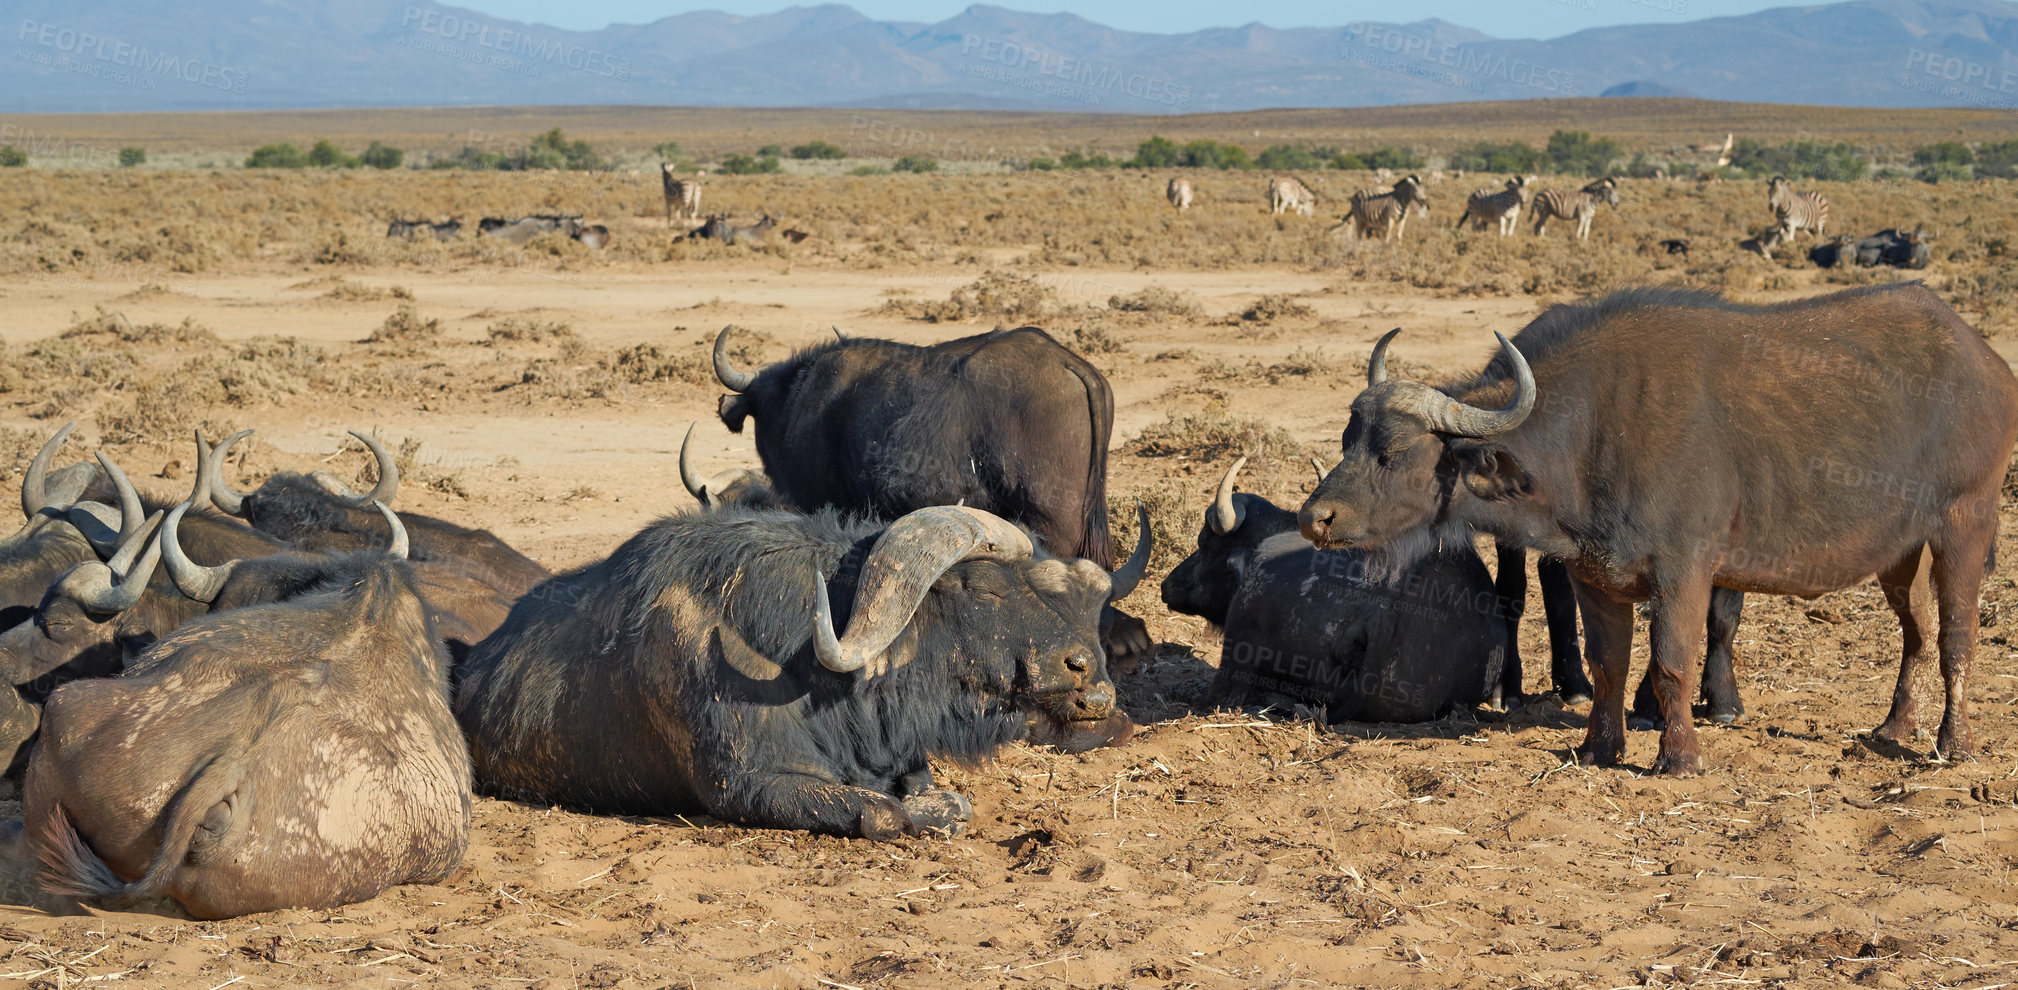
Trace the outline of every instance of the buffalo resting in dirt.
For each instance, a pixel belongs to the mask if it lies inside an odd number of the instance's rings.
[[[1297,533],[1297,515],[1258,496],[1233,490],[1242,457],[1224,475],[1199,535],[1197,549],[1169,573],[1162,586],[1163,601],[1175,611],[1203,617],[1223,629],[1222,654],[1210,701],[1237,706],[1273,698],[1322,710],[1331,721],[1419,722],[1480,703],[1502,708],[1500,682],[1508,651],[1508,627],[1499,617],[1492,578],[1467,540],[1390,571],[1378,557],[1354,550],[1317,550]]]
[[[391,549],[328,555],[290,574],[283,600],[218,611],[188,623],[147,649],[120,677],[72,682],[50,696],[23,787],[26,832],[41,862],[44,890],[96,899],[170,896],[197,918],[216,919],[289,907],[328,907],[368,899],[396,884],[442,880],[459,864],[467,839],[471,802],[468,755],[447,701],[448,657],[404,558],[405,536],[388,510]]]
[[[805,510],[829,507],[890,519],[927,506],[965,504],[1026,525],[1054,552],[1114,568],[1106,500],[1107,452],[1114,414],[1110,386],[1096,368],[1036,327],[999,331],[922,346],[851,336],[817,344],[752,373],[736,368],[728,353],[731,325],[718,334],[712,359],[717,378],[730,393],[719,402],[720,419],[734,433],[755,417],[757,452],[777,496]],[[1141,620],[1114,612],[1104,620],[1103,641],[1116,668],[1130,670],[1152,645]]]
[[[1116,702],[1097,634],[1098,612],[1113,593],[1110,575],[1092,561],[1053,558],[1018,526],[977,508],[946,506],[921,509],[884,525],[825,510],[808,515],[733,507],[662,519],[629,540],[607,559],[551,580],[518,602],[506,624],[476,648],[460,670],[455,710],[469,737],[478,785],[484,792],[611,813],[667,814],[701,812],[740,824],[879,839],[960,828],[972,812],[965,798],[934,786],[929,759],[979,761],[1019,735],[1031,706],[1069,722],[1105,720]]]
[[[2018,378],[1974,330],[1923,285],[1859,289],[1774,305],[1742,305],[1697,290],[1639,289],[1549,309],[1520,333],[1478,377],[1439,388],[1388,377],[1384,360],[1391,333],[1372,351],[1367,388],[1354,400],[1341,442],[1344,456],[1299,512],[1301,532],[1317,545],[1420,550],[1474,528],[1561,559],[1574,575],[1597,696],[1578,760],[1611,765],[1625,756],[1624,709],[1636,601],[1651,601],[1654,688],[1664,720],[1656,773],[1696,774],[1702,762],[1690,711],[1694,671],[1713,588],[1811,597],[1876,576],[1903,629],[1904,655],[1890,713],[1875,735],[1898,745],[1914,739],[1916,678],[1928,659],[1929,623],[1910,592],[1924,553],[1929,553],[1941,620],[1938,643],[1946,697],[1936,746],[1943,755],[1971,752],[1966,685],[1978,628],[1978,596],[1997,528],[2000,488],[2018,431]]]

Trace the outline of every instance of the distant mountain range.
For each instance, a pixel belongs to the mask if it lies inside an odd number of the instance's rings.
[[[980,4],[936,25],[873,20],[843,5],[796,7],[754,18],[705,11],[585,32],[526,24],[424,0],[210,0],[188,8],[141,0],[12,0],[0,62],[0,112],[258,109],[394,106],[612,104],[1085,110],[1134,113],[1234,111],[1273,107],[1338,107],[1565,96],[1690,94],[1710,99],[1888,107],[1951,106],[2018,107],[2018,4],[1985,0],[1870,0],[1769,10],[1754,15],[1592,29],[1550,40],[1501,40],[1436,20],[1280,30],[1257,24],[1176,34],[1121,32],[1069,14],[1030,14]]]

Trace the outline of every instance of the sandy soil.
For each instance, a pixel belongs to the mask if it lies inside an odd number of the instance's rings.
[[[1754,598],[1739,637],[1739,682],[1750,714],[1734,727],[1702,727],[1707,774],[1681,781],[1643,777],[1655,736],[1633,732],[1626,769],[1588,770],[1567,763],[1586,714],[1545,699],[1507,717],[1482,712],[1423,726],[1317,725],[1287,715],[1194,709],[1219,651],[1215,632],[1158,604],[1155,573],[1130,602],[1163,646],[1122,688],[1124,706],[1148,727],[1128,747],[1074,756],[1016,746],[985,767],[943,771],[977,806],[972,829],[958,840],[876,844],[683,820],[616,819],[481,799],[468,860],[447,884],[400,888],[367,904],[197,924],[167,904],[114,913],[40,901],[16,874],[0,909],[0,979],[53,987],[91,981],[170,986],[894,987],[1697,986],[1992,986],[2018,980],[2018,755],[2018,675],[2001,610],[2018,602],[2011,579],[1992,578],[1972,691],[1980,759],[1955,764],[1875,749],[1858,735],[1879,723],[1897,667],[1898,629],[1873,585],[1807,602]],[[712,416],[717,389],[696,386],[567,405],[453,395],[404,403],[304,401],[253,417],[274,463],[314,464],[352,427],[422,440],[421,459],[460,480],[468,499],[410,485],[402,505],[490,527],[556,569],[594,560],[655,515],[688,508],[673,458],[692,419],[704,469],[756,465],[748,437],[728,434]],[[1236,312],[1264,293],[1297,293],[1317,314],[1257,334],[1197,320],[1127,329],[1127,350],[1099,358],[1117,392],[1116,444],[1200,401],[1199,364],[1274,360],[1319,347],[1338,371],[1271,384],[1212,383],[1231,414],[1263,417],[1312,445],[1332,442],[1357,382],[1350,372],[1381,331],[1406,326],[1398,357],[1451,372],[1485,360],[1494,328],[1511,332],[1537,311],[1532,299],[1421,299],[1287,270],[1195,273],[1083,272],[1044,277],[1066,302],[1095,302],[1154,283],[1192,293],[1209,314]],[[591,344],[696,347],[730,321],[771,335],[769,358],[831,331],[930,341],[987,328],[907,321],[875,310],[888,298],[942,299],[974,271],[863,272],[765,262],[576,275],[517,271],[348,273],[357,283],[405,286],[449,331],[441,353],[465,354],[495,313],[568,320]],[[0,287],[8,344],[54,334],[101,302],[137,321],[196,319],[228,340],[277,332],[337,346],[363,338],[391,305],[320,300],[294,268],[203,278],[15,279]],[[1115,457],[1110,491],[1181,483],[1202,510],[1221,464],[1122,456]],[[1522,636],[1531,686],[1547,676],[1538,606]],[[1256,480],[1262,492],[1294,505],[1308,478],[1286,471]],[[137,475],[186,453],[166,447],[138,454]],[[119,300],[143,281],[165,284],[174,294]],[[2018,560],[2009,526],[1999,558]]]

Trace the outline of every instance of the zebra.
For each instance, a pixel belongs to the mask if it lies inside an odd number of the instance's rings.
[[[1350,202],[1350,211],[1333,230],[1343,229],[1348,237],[1381,235],[1384,241],[1391,240],[1403,234],[1408,213],[1411,209],[1427,217],[1427,201],[1419,177],[1411,174],[1396,182],[1391,190],[1384,192],[1364,188],[1353,195]]]
[[[1818,238],[1825,232],[1829,209],[1827,199],[1818,193],[1796,193],[1785,176],[1775,176],[1769,184],[1768,201],[1776,219],[1782,240],[1791,241],[1800,230],[1807,229]]]
[[[698,218],[701,201],[701,183],[699,178],[684,180],[676,178],[673,164],[661,162],[662,178],[667,224],[671,226],[676,202],[679,207],[680,215],[685,218]]]
[[[1574,193],[1552,187],[1541,191],[1533,199],[1534,230],[1535,236],[1543,236],[1549,221],[1555,217],[1577,222],[1576,235],[1580,241],[1587,238],[1600,201],[1617,209],[1618,199],[1616,181],[1608,177],[1586,186],[1580,191]]]
[[[1272,215],[1279,215],[1289,210],[1306,217],[1314,216],[1315,195],[1295,177],[1279,176],[1269,179],[1268,194]]]
[[[1456,229],[1461,229],[1468,220],[1474,220],[1480,229],[1489,221],[1498,221],[1501,236],[1510,235],[1517,224],[1519,212],[1530,196],[1528,179],[1523,175],[1506,181],[1504,189],[1497,191],[1482,189],[1470,194],[1464,214],[1458,220]]]
[[[1186,210],[1191,206],[1194,194],[1192,186],[1188,178],[1181,176],[1171,178],[1166,190],[1167,199],[1173,207],[1179,210]]]

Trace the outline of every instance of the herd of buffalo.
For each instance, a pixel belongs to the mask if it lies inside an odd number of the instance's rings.
[[[1037,328],[1001,330],[929,346],[838,336],[754,371],[728,358],[733,326],[715,339],[720,422],[737,433],[753,422],[761,468],[703,478],[680,452],[680,475],[700,507],[655,521],[599,561],[555,576],[489,532],[387,508],[399,486],[396,460],[371,437],[377,480],[362,494],[329,474],[280,473],[243,492],[226,480],[226,457],[243,432],[213,446],[199,432],[191,490],[174,504],[143,496],[108,457],[56,469],[67,426],[36,455],[21,484],[26,524],[0,546],[0,670],[0,743],[21,783],[27,841],[49,893],[100,898],[171,897],[197,918],[340,904],[449,874],[466,848],[473,792],[625,815],[707,814],[734,823],[872,838],[959,832],[973,808],[934,782],[930,760],[977,761],[1017,738],[1073,749],[1126,744],[1133,731],[1110,673],[1137,665],[1153,646],[1143,622],[1117,608],[1149,567],[1149,515],[1139,509],[1133,552],[1117,561],[1105,493],[1114,399],[1098,369]],[[1295,703],[1336,721],[1421,721],[1478,705],[1505,709],[1523,698],[1517,642],[1530,550],[1538,554],[1556,692],[1592,707],[1579,761],[1612,765],[1626,758],[1626,690],[1636,605],[1651,610],[1651,661],[1631,717],[1661,732],[1655,773],[1700,772],[1694,705],[1700,688],[1710,719],[1740,716],[1731,649],[1745,592],[1815,596],[1876,576],[1903,629],[1902,671],[1879,738],[1913,740],[1918,676],[1936,652],[1945,686],[1939,752],[1970,753],[1966,687],[2004,476],[2018,432],[2018,380],[1978,334],[1923,286],[1907,283],[1757,307],[1694,291],[1640,289],[1550,308],[1510,339],[1483,371],[1432,386],[1389,374],[1385,336],[1345,417],[1340,460],[1295,510],[1237,490],[1237,460],[1205,507],[1195,550],[1162,583],[1163,602],[1225,631],[1213,704]],[[1475,533],[1498,543],[1497,579],[1473,548]]]

